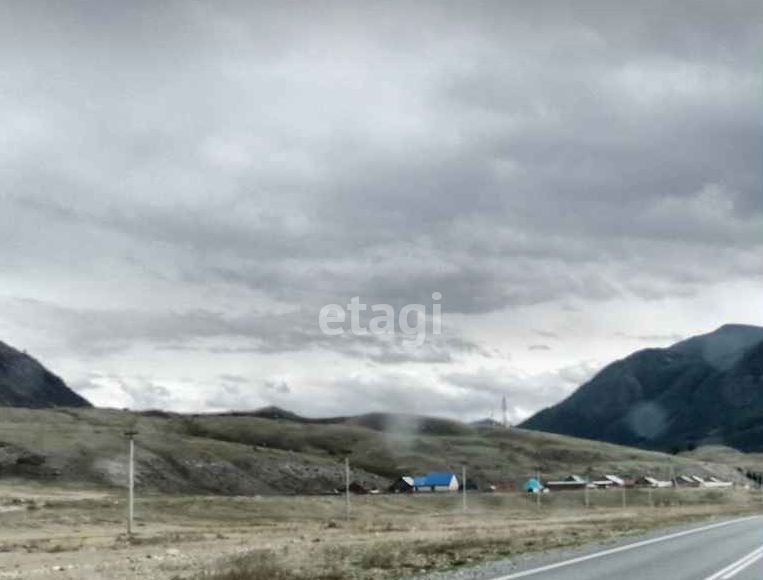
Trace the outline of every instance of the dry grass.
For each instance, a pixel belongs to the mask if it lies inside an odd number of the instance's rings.
[[[236,558],[219,569],[203,573],[198,576],[198,580],[302,580],[304,577],[291,570],[272,553],[259,551]]]
[[[543,496],[540,510],[532,497],[521,494],[470,494],[468,513],[461,512],[461,498],[454,495],[398,496],[354,496],[351,521],[345,521],[343,497],[212,497],[142,496],[137,506],[136,534],[128,540],[123,534],[125,506],[122,495],[60,490],[46,496],[44,490],[26,484],[15,488],[0,486],[0,494],[11,511],[3,512],[0,530],[0,568],[17,570],[24,580],[46,580],[63,577],[52,568],[66,566],[68,578],[79,580],[107,577],[111,580],[257,580],[261,578],[293,580],[320,579],[385,580],[472,565],[485,561],[595,541],[605,541],[659,527],[761,510],[761,496],[734,490],[655,490],[651,495],[643,491],[629,490],[627,508],[623,510],[619,491],[594,492],[589,495],[590,507],[585,509],[582,493],[566,492]],[[40,508],[32,512],[23,508],[31,500]]]
[[[601,507],[581,508],[575,494],[557,496],[556,507],[551,503],[539,511],[521,498],[491,496],[473,497],[473,511],[464,515],[455,511],[413,515],[383,520],[373,519],[374,511],[361,509],[357,519],[350,525],[341,524],[335,535],[306,538],[299,548],[274,551],[269,561],[278,567],[281,577],[301,580],[309,578],[374,580],[406,577],[436,570],[444,570],[473,565],[485,561],[512,557],[524,553],[571,547],[593,541],[606,541],[664,526],[686,523],[719,516],[746,513],[757,508],[751,497],[740,493],[729,493],[720,497],[701,490],[676,491],[660,508],[646,506],[634,490],[632,499],[643,504],[621,509],[617,493],[606,497],[619,507]],[[212,576],[203,574],[199,579],[228,580],[227,573],[238,574],[230,577],[238,579],[261,578],[246,566],[245,558],[219,564]],[[524,509],[507,509],[502,503],[520,502]],[[430,502],[430,507],[439,503],[440,499]],[[375,498],[383,504],[385,498]],[[496,511],[496,504],[504,509]],[[258,552],[253,558],[262,558]]]

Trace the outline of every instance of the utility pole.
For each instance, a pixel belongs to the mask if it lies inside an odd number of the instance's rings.
[[[541,497],[543,490],[543,488],[540,477],[540,465],[536,470],[536,481],[538,482],[538,486],[537,490],[536,499],[537,508],[540,509],[541,507]]]
[[[465,464],[462,468],[462,509],[465,514],[467,510],[467,491],[466,468]]]
[[[135,450],[134,439],[138,432],[134,430],[129,430],[124,433],[128,439],[129,443],[128,483],[128,505],[127,532],[128,538],[132,536],[134,513],[134,462]]]
[[[351,520],[350,519],[350,509],[351,511],[350,502],[350,464],[349,457],[345,457],[345,488],[346,508],[346,512],[345,516],[347,521]]]

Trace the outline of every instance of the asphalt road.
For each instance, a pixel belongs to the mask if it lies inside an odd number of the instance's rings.
[[[763,580],[763,515],[693,525],[660,532],[652,532],[640,537],[624,539],[617,543],[606,545],[599,544],[572,550],[520,557],[516,559],[491,562],[477,566],[444,573],[434,573],[420,578],[430,580],[704,580]]]
[[[690,580],[763,580],[763,517],[758,516],[698,526],[667,534],[650,536],[610,548],[572,556],[558,561],[528,563],[505,573],[485,577],[493,580],[517,580],[521,578],[532,580],[637,580],[651,579]]]

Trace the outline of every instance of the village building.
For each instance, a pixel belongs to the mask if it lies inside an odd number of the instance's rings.
[[[650,476],[641,476],[635,480],[635,485],[638,487],[665,488],[672,487],[673,483],[670,481],[662,481],[657,479]]]
[[[535,478],[530,478],[532,479],[527,480],[523,486],[524,491],[527,493],[541,493],[545,491],[543,484],[539,480]]]
[[[413,493],[414,489],[414,478],[410,476],[404,476],[406,475],[400,477],[391,484],[388,489],[388,493]]]
[[[459,490],[459,481],[455,474],[451,473],[431,473],[422,477],[416,477],[414,480],[414,490],[417,492],[447,492]]]
[[[546,487],[551,490],[570,490],[585,489],[588,484],[588,481],[576,475],[571,475],[563,480],[553,481],[549,481],[546,483]]]
[[[604,479],[610,481],[614,487],[625,487],[626,483],[625,479],[615,475],[604,475]]]
[[[675,483],[677,487],[690,487],[695,488],[700,486],[700,483],[691,477],[684,475],[680,475],[675,479]]]
[[[589,487],[600,489],[608,489],[614,487],[624,487],[626,483],[624,479],[614,475],[604,475],[601,479],[593,481],[589,485]]]
[[[719,478],[713,476],[704,482],[704,487],[709,488],[729,488],[734,486],[733,482],[725,481],[719,479]]]

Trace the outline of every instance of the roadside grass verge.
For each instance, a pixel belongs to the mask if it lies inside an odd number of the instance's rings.
[[[707,506],[685,506],[656,509],[637,506],[626,509],[545,510],[531,518],[500,518],[486,514],[452,515],[437,518],[434,528],[419,519],[410,522],[411,526],[387,533],[388,526],[381,522],[370,525],[360,522],[324,530],[315,535],[306,534],[292,543],[267,550],[254,550],[219,562],[213,567],[195,576],[191,580],[259,580],[270,577],[276,580],[341,579],[364,580],[387,580],[411,577],[432,572],[451,570],[543,551],[570,548],[593,542],[607,543],[662,527],[686,524],[711,518],[750,513],[750,506],[740,506],[738,510]]]

